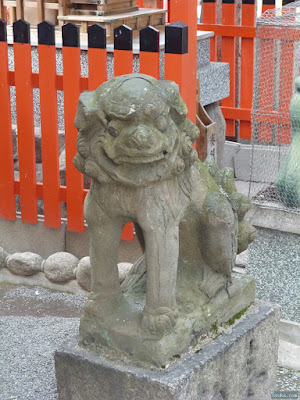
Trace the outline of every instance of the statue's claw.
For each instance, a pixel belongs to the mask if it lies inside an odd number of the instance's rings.
[[[161,336],[170,332],[175,325],[177,320],[178,314],[178,309],[173,310],[169,308],[165,307],[160,307],[155,310],[151,310],[146,307],[144,311],[143,317],[141,325],[142,330],[149,332],[154,335]]]

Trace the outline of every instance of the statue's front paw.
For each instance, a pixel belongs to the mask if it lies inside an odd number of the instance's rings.
[[[144,331],[150,332],[152,334],[160,337],[170,332],[175,325],[177,320],[178,314],[178,309],[173,310],[169,308],[165,307],[160,307],[155,310],[150,310],[146,307],[144,311],[141,327]]]

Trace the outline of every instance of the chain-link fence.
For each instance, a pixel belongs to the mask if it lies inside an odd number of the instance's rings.
[[[286,5],[281,9],[267,10],[257,21],[257,36],[255,46],[255,59],[254,88],[252,112],[252,150],[249,193],[251,193],[254,203],[274,208],[282,209],[292,212],[300,213],[300,79],[299,75],[300,59],[300,1]]]

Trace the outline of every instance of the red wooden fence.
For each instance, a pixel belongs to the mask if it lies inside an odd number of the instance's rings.
[[[203,23],[198,25],[198,30],[203,30],[214,31],[215,37],[211,39],[211,60],[214,61],[218,59],[216,42],[218,37],[222,38],[221,59],[218,61],[224,61],[230,63],[230,96],[222,101],[221,108],[227,124],[227,130],[226,134],[228,139],[238,139],[235,122],[240,120],[239,138],[244,139],[251,139],[251,112],[253,89],[254,57],[254,39],[256,35],[255,22],[255,9],[256,5],[254,0],[242,0],[240,25],[236,24],[236,15],[239,5],[232,0],[223,0],[222,5],[222,23],[217,23],[217,9],[215,0],[203,0]],[[275,7],[275,0],[263,0],[262,12]],[[240,71],[235,71],[238,64],[239,50],[236,42],[237,38],[241,38],[240,53]]]
[[[89,77],[82,77],[80,69],[80,58],[79,27],[73,24],[63,25],[63,75],[56,74],[56,55],[54,25],[45,21],[38,25],[38,37],[39,73],[33,73],[31,67],[30,25],[25,21],[20,19],[13,24],[15,71],[8,71],[8,48],[5,22],[0,19],[0,115],[2,132],[0,138],[0,218],[16,220],[15,195],[20,195],[22,221],[35,224],[38,220],[37,199],[44,199],[44,222],[47,227],[61,228],[61,201],[67,204],[67,226],[70,231],[84,232],[83,203],[87,191],[83,187],[83,176],[75,168],[72,163],[76,150],[77,133],[74,123],[79,94],[84,90],[92,90],[107,79],[106,64],[106,33],[104,28],[96,24],[88,29],[88,55]],[[195,119],[193,103],[196,103],[196,66],[193,53],[188,51],[188,47],[196,48],[196,14],[193,35],[188,43],[188,26],[183,23],[170,24],[166,29],[166,37],[170,47],[166,49],[165,77],[176,81],[179,85],[184,100],[191,105],[190,116]],[[159,33],[156,29],[149,27],[141,30],[140,41],[141,46],[140,61],[140,72],[159,77]],[[124,25],[115,30],[114,71],[115,75],[131,73],[133,68],[132,37],[132,30]],[[43,183],[36,182],[33,94],[33,88],[40,88],[40,104],[42,149]],[[65,144],[66,152],[66,186],[60,185],[59,169],[57,90],[63,90],[64,96]],[[13,151],[10,108],[10,96],[9,89],[13,85],[16,89],[16,98],[20,180],[14,180]],[[133,239],[132,225],[127,225],[122,237],[128,239]],[[186,21],[190,16],[191,9],[181,14]],[[187,75],[190,83],[191,76],[195,77],[195,85],[187,85]],[[176,39],[181,36],[181,43]]]

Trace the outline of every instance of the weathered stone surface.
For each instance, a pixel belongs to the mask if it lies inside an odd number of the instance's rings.
[[[118,362],[115,357],[111,359],[105,358],[99,354],[77,346],[77,338],[65,344],[55,355],[56,376],[59,396],[60,400],[84,400],[88,399],[101,400],[208,400],[255,400],[268,399],[270,390],[276,388],[275,383],[277,363],[278,341],[279,307],[265,303],[258,303],[257,308],[239,321],[233,328],[231,333],[223,334],[202,349],[195,348],[175,361],[166,369],[147,369],[130,365],[126,362]]]
[[[83,257],[79,262],[79,263],[76,269],[76,278],[79,285],[84,289],[88,291],[92,290],[91,289],[91,270],[90,257]]]
[[[47,278],[52,282],[57,283],[65,283],[75,278],[74,271],[80,261],[73,255],[69,253],[65,252],[58,252],[48,257],[44,263],[44,273]]]
[[[91,293],[87,302],[80,325],[80,342],[91,346],[104,341],[101,333],[106,332],[106,345],[123,349],[131,346],[130,353],[157,364],[188,347],[193,339],[193,332],[201,333],[215,323],[235,307],[229,301],[228,308],[224,307],[230,291],[239,299],[238,292],[244,295],[243,286],[231,285],[231,274],[239,244],[238,235],[245,213],[249,207],[249,200],[235,190],[233,174],[228,170],[220,171],[217,165],[206,165],[199,161],[193,144],[199,133],[198,129],[187,117],[187,109],[174,82],[159,81],[147,75],[134,74],[118,77],[106,82],[94,91],[81,93],[75,123],[79,131],[77,142],[78,152],[74,159],[74,164],[79,171],[93,178],[91,189],[85,199],[85,215],[89,228],[91,240],[90,252],[92,273]],[[133,269],[141,279],[135,285],[124,285],[121,292],[117,265],[119,241],[124,222],[134,221],[141,242],[145,244],[145,256]],[[249,295],[236,304],[237,308],[250,304],[253,300],[253,285],[249,284]],[[247,244],[254,239],[248,222],[244,227],[243,239]],[[223,310],[218,313],[217,309],[222,304]],[[138,292],[141,298],[133,299]]]
[[[59,165],[60,181],[61,185],[66,185],[66,155],[65,148],[63,148],[59,156]],[[90,177],[86,175],[84,175],[84,188],[88,189],[89,187],[90,189]]]
[[[37,273],[42,271],[42,265],[43,261],[42,257],[37,254],[30,252],[24,252],[22,253],[15,253],[11,255],[7,259],[7,267],[9,270],[11,272],[18,275],[28,276],[33,275]]]
[[[1,246],[0,249],[0,269],[6,267],[6,259],[8,255],[8,254]]]

